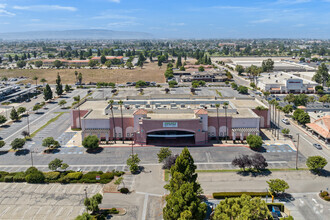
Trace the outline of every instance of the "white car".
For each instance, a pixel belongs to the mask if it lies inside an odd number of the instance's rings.
[[[288,124],[286,125],[290,124],[289,120],[287,119],[283,119],[281,120],[284,124]]]

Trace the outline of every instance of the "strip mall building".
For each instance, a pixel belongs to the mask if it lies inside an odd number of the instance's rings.
[[[211,97],[198,97],[190,95],[175,95],[163,94],[165,95],[141,96],[132,96],[114,100],[113,108],[104,100],[87,100],[79,108],[71,111],[71,128],[82,128],[82,138],[91,135],[95,135],[102,141],[111,141],[117,139],[133,140],[136,144],[159,145],[195,145],[208,144],[210,140],[216,139],[218,134],[220,139],[227,137],[233,140],[244,140],[248,135],[253,134],[259,135],[260,128],[268,128],[270,125],[270,110],[257,108],[261,106],[265,108],[264,104],[253,98],[240,98],[227,99]],[[123,101],[122,109],[118,104],[119,99]],[[215,104],[220,104],[218,110]],[[228,103],[227,107],[224,103]]]

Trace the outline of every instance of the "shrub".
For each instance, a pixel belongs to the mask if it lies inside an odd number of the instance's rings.
[[[130,193],[129,192],[128,188],[122,188],[121,187],[120,192],[124,194]]]
[[[36,172],[29,174],[25,177],[26,181],[26,182],[31,183],[44,183],[45,178],[44,174],[40,171],[36,171]]]
[[[25,182],[25,173],[23,172],[19,172],[15,174],[13,178],[13,181],[16,182]]]
[[[13,176],[5,176],[4,178],[4,182],[13,182]]]
[[[109,212],[109,214],[119,214],[119,211],[115,208],[110,209],[108,210]]]
[[[111,182],[112,179],[101,179],[99,182],[102,184],[106,184],[110,182]]]
[[[330,201],[330,196],[329,196],[322,197],[325,199],[323,200]]]
[[[65,184],[69,183],[69,179],[65,178],[65,176],[58,179],[59,184],[60,183]]]
[[[28,175],[33,173],[38,172],[38,169],[34,167],[32,167],[28,168],[25,172],[25,175]]]
[[[114,175],[118,177],[122,176],[122,175],[126,173],[123,171],[113,171]]]
[[[324,197],[329,195],[327,191],[322,191],[320,194],[321,197]]]
[[[100,176],[101,180],[104,179],[108,179],[112,180],[114,178],[115,174],[113,173],[105,173]]]
[[[64,178],[68,179],[69,180],[77,180],[82,179],[80,178],[84,175],[80,172],[77,172],[73,173],[68,173]]]
[[[0,177],[3,177],[9,174],[9,173],[4,171],[0,171]]]
[[[60,177],[60,173],[58,172],[48,172],[44,173],[46,179],[49,180],[56,180]]]
[[[216,199],[222,199],[234,197],[240,197],[244,194],[248,195],[252,197],[266,197],[267,195],[269,196],[271,195],[267,192],[215,192],[217,193],[213,193],[213,198]]]

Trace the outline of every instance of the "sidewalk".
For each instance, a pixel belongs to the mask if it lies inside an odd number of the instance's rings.
[[[271,129],[261,129],[262,134],[261,135],[263,136],[264,144],[269,145],[288,145],[295,151],[297,150],[296,147],[290,138],[286,137],[284,137],[280,130],[279,139],[277,139],[277,132],[275,138],[275,132],[273,136]]]

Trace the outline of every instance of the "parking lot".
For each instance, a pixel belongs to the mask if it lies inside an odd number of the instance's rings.
[[[73,219],[84,212],[85,208],[83,202],[85,195],[84,189],[86,188],[89,197],[101,191],[101,185],[93,184],[95,185],[79,184],[64,185],[58,184],[37,184],[15,183],[0,183],[1,192],[0,195],[0,219],[57,219],[61,220],[66,219]]]

